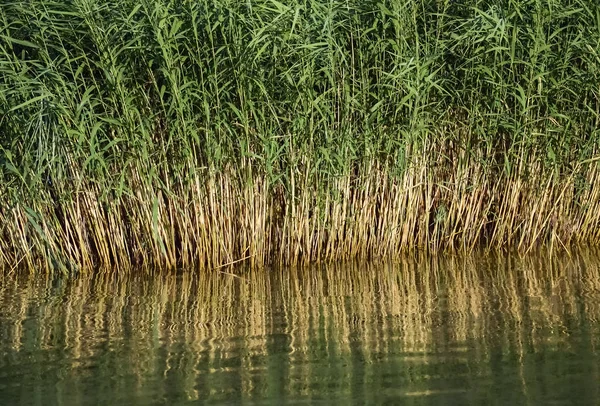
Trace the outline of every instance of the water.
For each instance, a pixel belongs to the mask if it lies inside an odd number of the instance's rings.
[[[221,273],[197,274],[191,272],[118,275],[86,275],[73,279],[2,275],[0,281],[0,405],[54,405],[251,404],[366,404],[447,405],[480,404],[600,405],[600,256],[589,252],[555,255],[542,252],[527,257],[484,255],[468,257],[425,257],[380,264],[337,264],[301,270],[292,269],[249,272],[235,269],[240,278]]]

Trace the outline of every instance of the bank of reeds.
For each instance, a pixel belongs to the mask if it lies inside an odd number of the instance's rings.
[[[255,265],[390,255],[406,249],[469,249],[478,245],[527,249],[544,242],[560,247],[600,241],[600,190],[598,162],[600,106],[600,6],[594,0],[407,1],[307,0],[195,1],[145,0],[139,1],[27,0],[3,3],[0,13],[0,263],[9,267],[23,265],[67,269],[140,265],[215,267],[246,260]]]

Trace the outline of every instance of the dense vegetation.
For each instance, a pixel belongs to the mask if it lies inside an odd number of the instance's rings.
[[[600,188],[598,164],[600,125],[600,4],[595,0],[292,0],[284,2],[273,0],[27,0],[2,3],[0,18],[0,263],[11,267],[21,263],[67,269],[141,264],[217,266],[242,260],[257,264],[389,255],[405,249],[460,249],[482,244],[494,247],[514,246],[526,251],[539,241],[562,245],[600,242]]]

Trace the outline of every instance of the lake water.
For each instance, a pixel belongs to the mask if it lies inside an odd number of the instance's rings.
[[[465,256],[416,257],[376,264],[331,264],[309,268],[260,271],[227,270],[237,275],[204,272],[97,274],[69,278],[5,274],[0,277],[0,405],[82,405],[287,404],[524,405],[600,405],[600,254],[587,251],[552,255],[546,251],[522,257],[496,254]]]

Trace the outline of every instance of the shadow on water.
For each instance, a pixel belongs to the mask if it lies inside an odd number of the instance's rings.
[[[600,255],[584,250],[571,255],[542,253],[525,257],[492,255],[419,257],[381,264],[334,264],[302,269],[259,271],[237,270],[238,275],[182,273],[84,275],[71,279],[0,275],[0,404],[167,404],[244,402],[251,404],[351,403],[454,404],[598,404],[600,400],[599,382],[600,306]]]

